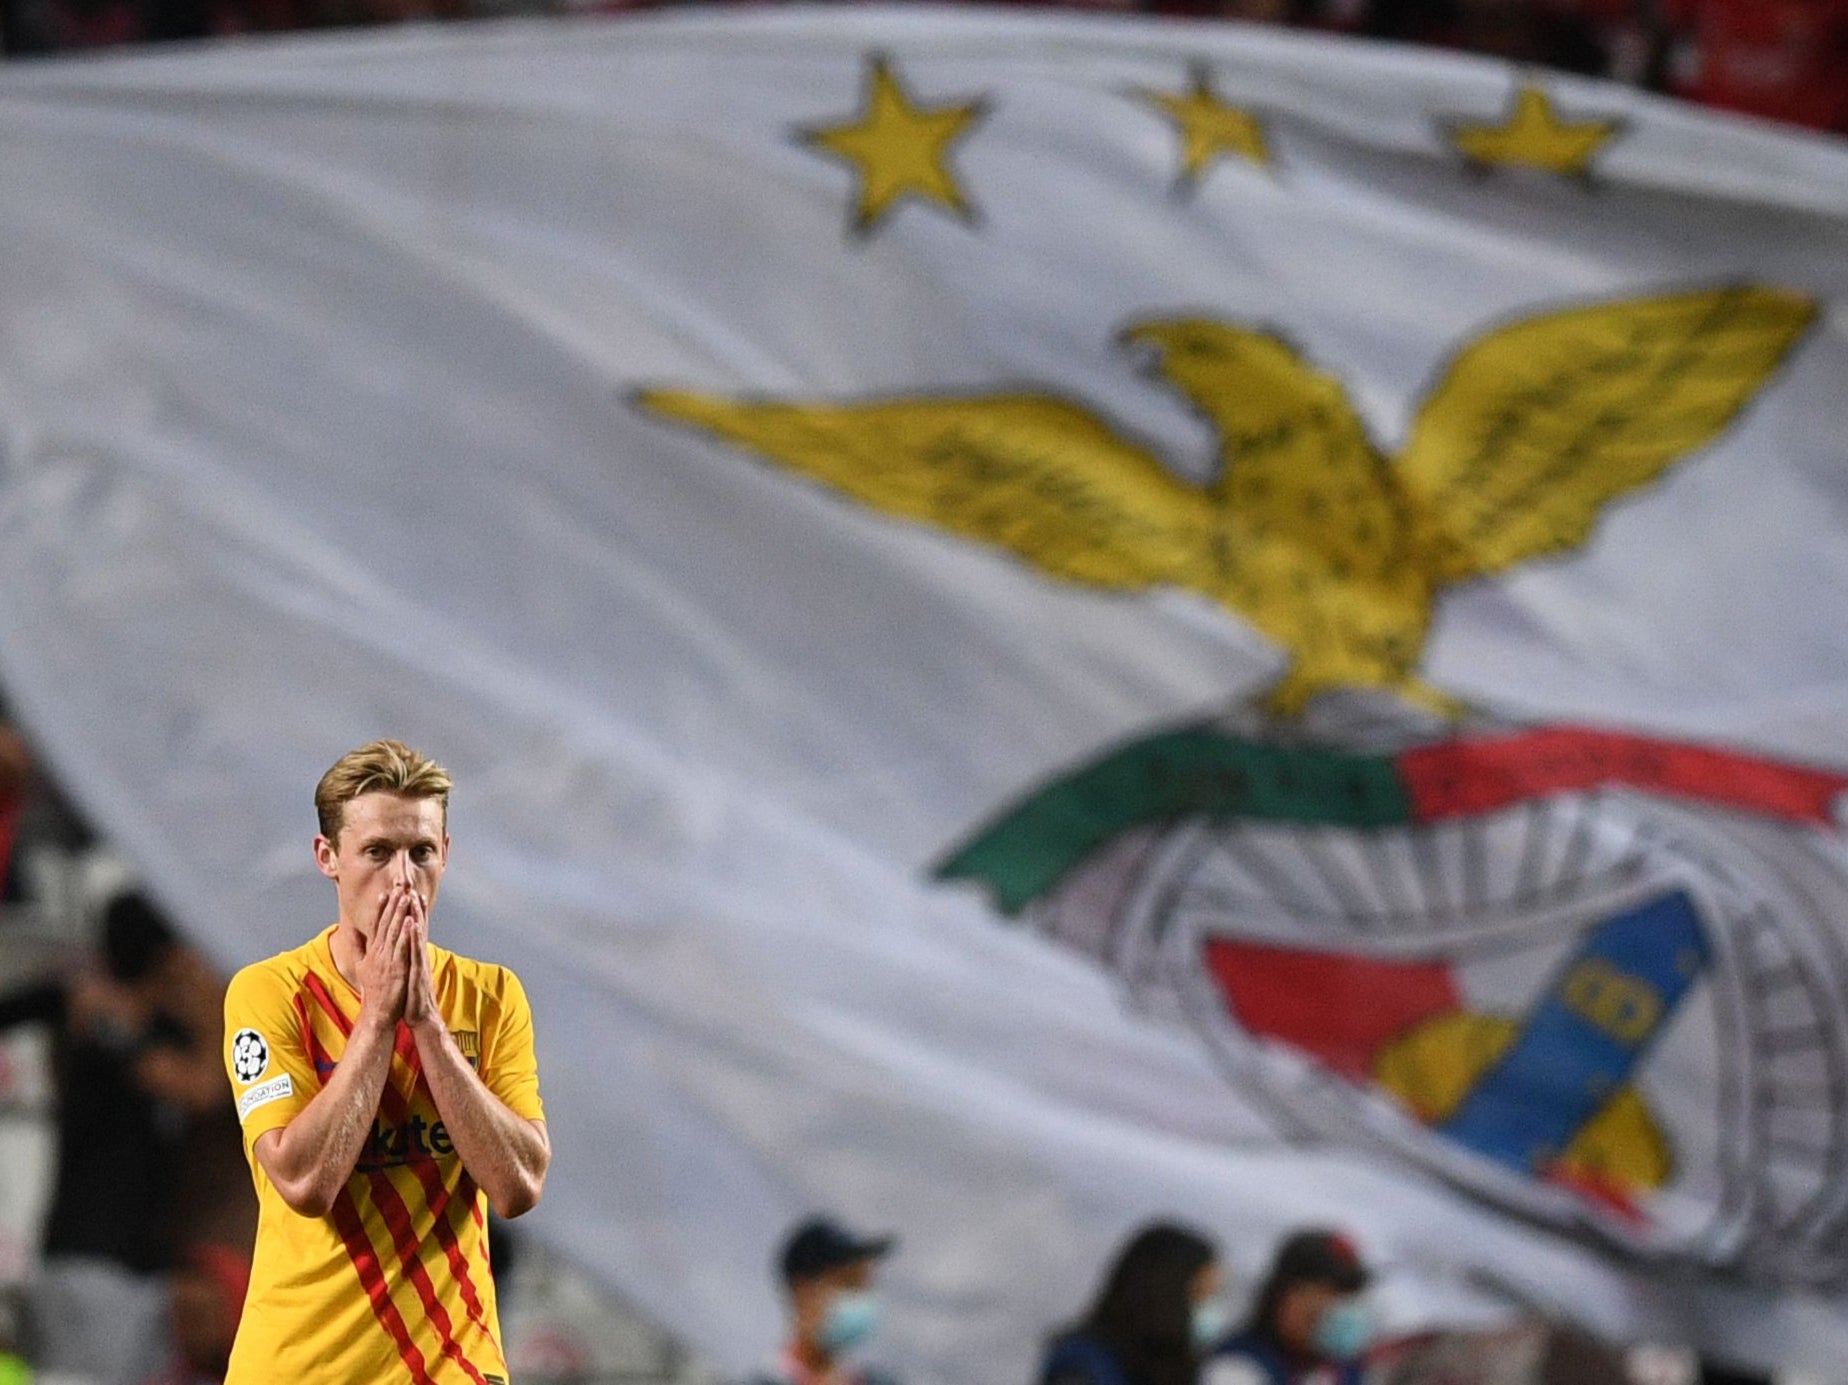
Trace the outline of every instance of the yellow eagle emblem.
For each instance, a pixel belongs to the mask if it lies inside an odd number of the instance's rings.
[[[1208,595],[1289,650],[1290,666],[1269,697],[1273,714],[1293,717],[1318,693],[1342,687],[1382,688],[1443,711],[1453,702],[1416,678],[1436,599],[1447,587],[1583,544],[1606,503],[1647,483],[1718,436],[1771,376],[1816,315],[1810,299],[1775,288],[1739,286],[1575,307],[1515,322],[1466,345],[1447,365],[1394,461],[1373,443],[1340,382],[1272,334],[1210,319],[1151,321],[1127,328],[1123,339],[1153,351],[1154,370],[1215,428],[1219,442],[1219,475],[1205,487],[1190,484],[1091,409],[1049,393],[1002,393],[846,402],[749,400],[658,388],[639,395],[643,408],[700,428],[894,516],[929,523],[1010,552],[1056,578],[1126,591],[1167,585]]]

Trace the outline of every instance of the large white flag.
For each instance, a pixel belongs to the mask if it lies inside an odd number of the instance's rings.
[[[1046,1329],[1078,1309],[1116,1238],[1154,1213],[1201,1223],[1246,1277],[1293,1223],[1346,1225],[1381,1266],[1397,1321],[1538,1304],[1604,1329],[1796,1363],[1848,1355],[1848,620],[1848,151],[1835,143],[1489,63],[1225,27],[901,10],[825,10],[372,34],[17,69],[0,82],[0,673],[61,775],[229,967],[302,940],[332,908],[309,859],[311,784],[350,745],[395,733],[457,772],[443,940],[518,969],[534,1000],[557,1165],[535,1225],[730,1368],[764,1356],[778,1333],[769,1258],[784,1226],[815,1207],[902,1233],[885,1354],[918,1382],[1018,1382]]]

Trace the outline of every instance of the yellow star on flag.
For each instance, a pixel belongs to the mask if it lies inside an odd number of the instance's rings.
[[[1529,83],[1518,90],[1510,117],[1502,124],[1457,122],[1451,124],[1449,140],[1467,159],[1478,165],[1528,167],[1563,175],[1585,175],[1593,159],[1624,127],[1619,119],[1572,121],[1562,119],[1545,90]]]
[[[802,130],[802,141],[849,164],[857,174],[858,188],[854,222],[856,231],[867,234],[903,199],[914,198],[947,211],[965,221],[973,221],[974,211],[949,164],[950,147],[987,113],[987,103],[980,99],[960,104],[926,108],[913,103],[886,58],[870,58],[865,99],[861,111],[850,122]]]
[[[1191,88],[1182,95],[1140,89],[1136,95],[1165,114],[1175,127],[1181,141],[1181,187],[1193,188],[1217,158],[1232,156],[1266,167],[1271,159],[1262,123],[1249,109],[1223,103],[1212,89],[1208,73],[1203,67],[1194,70]]]

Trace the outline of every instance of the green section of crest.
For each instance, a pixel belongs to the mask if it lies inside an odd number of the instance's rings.
[[[1130,745],[1033,793],[945,860],[936,871],[938,878],[983,880],[1002,912],[1013,916],[1052,887],[1085,857],[1123,831],[1142,825],[1186,818],[1246,818],[1352,827],[1386,826],[1406,821],[1411,813],[1406,792],[1391,759],[1313,747],[1269,745],[1198,727],[1165,732]]]

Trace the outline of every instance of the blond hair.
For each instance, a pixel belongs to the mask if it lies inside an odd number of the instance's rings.
[[[452,782],[447,770],[426,756],[395,739],[378,739],[341,756],[323,775],[316,787],[314,799],[321,834],[335,844],[343,822],[345,804],[365,793],[386,792],[412,798],[435,798],[442,806],[445,819]]]

